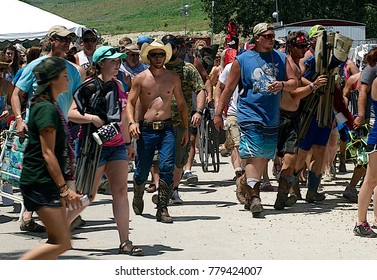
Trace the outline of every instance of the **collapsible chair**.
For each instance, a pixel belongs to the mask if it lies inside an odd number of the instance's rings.
[[[220,169],[220,164],[219,145],[225,141],[225,131],[218,132],[214,126],[213,119],[213,109],[205,108],[203,114],[202,120],[198,131],[199,135],[199,156],[203,172],[212,172],[217,173]]]
[[[22,138],[18,136],[14,127],[15,123],[13,121],[10,126],[9,130],[3,131],[3,137],[4,141],[1,149],[0,160],[0,172],[1,176],[0,181],[0,196],[14,201],[20,203],[21,209],[19,217],[19,221],[21,221],[23,213],[25,210],[22,197],[20,195],[12,194],[4,191],[4,185],[8,184],[14,187],[18,187],[22,168],[22,164],[24,155],[24,152],[28,142],[28,138]]]

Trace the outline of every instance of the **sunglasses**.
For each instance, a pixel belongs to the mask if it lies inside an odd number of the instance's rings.
[[[296,47],[301,49],[305,49],[309,47],[307,44],[296,44],[298,45],[293,45]]]
[[[167,55],[166,54],[165,52],[161,53],[149,53],[149,56],[153,58],[163,58]]]
[[[260,36],[266,39],[267,39],[271,40],[275,38],[275,34],[260,34],[262,35],[258,35]]]
[[[105,58],[113,55],[118,51],[114,48],[110,48],[101,55],[99,56],[98,61],[100,61]]]
[[[56,36],[52,38],[54,38],[54,39],[59,41],[60,42],[68,43],[69,41],[69,43],[73,41],[73,38],[69,36],[66,37]]]
[[[85,43],[96,43],[97,41],[97,39],[95,38],[84,38],[83,41]]]

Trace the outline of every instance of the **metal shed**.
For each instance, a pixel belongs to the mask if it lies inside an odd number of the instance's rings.
[[[276,38],[284,37],[291,31],[305,30],[304,31],[308,32],[311,27],[318,24],[323,26],[330,32],[337,32],[354,40],[354,44],[358,45],[366,40],[365,36],[366,32],[366,24],[362,23],[355,22],[343,20],[333,19],[314,19],[316,20],[311,20],[293,23],[283,25],[275,27]]]

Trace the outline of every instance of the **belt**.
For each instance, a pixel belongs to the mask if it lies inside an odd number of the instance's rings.
[[[141,121],[140,124],[143,127],[152,128],[154,130],[161,130],[165,128],[165,127],[169,127],[173,125],[173,120],[171,119],[166,119],[168,120],[159,121],[149,122],[145,121]]]

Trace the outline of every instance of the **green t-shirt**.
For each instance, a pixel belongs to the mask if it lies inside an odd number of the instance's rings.
[[[55,127],[56,131],[55,153],[60,167],[63,173],[66,162],[66,137],[63,124],[62,123],[58,112],[54,105],[50,101],[44,100],[31,106],[29,122],[28,123],[28,130],[29,142],[25,150],[22,170],[20,182],[21,185],[40,184],[55,184],[48,170],[42,154],[41,144],[39,136],[40,131],[49,126]]]

